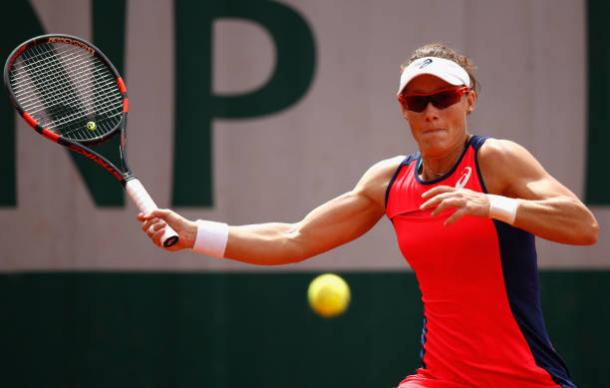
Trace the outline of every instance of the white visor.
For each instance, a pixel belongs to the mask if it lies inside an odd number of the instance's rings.
[[[397,94],[398,96],[411,80],[420,75],[427,74],[435,76],[452,85],[463,85],[471,87],[471,80],[466,70],[456,63],[447,59],[435,57],[424,57],[416,60],[409,64],[403,71],[401,75],[399,87]]]

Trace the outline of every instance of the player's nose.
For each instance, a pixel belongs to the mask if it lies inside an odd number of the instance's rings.
[[[432,121],[438,119],[440,110],[436,107],[430,102],[429,101],[423,112],[422,112],[426,121]]]

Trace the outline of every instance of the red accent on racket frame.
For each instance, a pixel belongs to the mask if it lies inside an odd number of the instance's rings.
[[[29,113],[23,111],[22,116],[27,123],[33,128],[37,131],[39,132],[45,137],[52,141],[57,142],[60,136],[56,133],[46,128],[42,128],[38,123]]]
[[[40,131],[38,124],[38,122],[28,113],[23,111],[22,116],[24,119],[32,128],[38,130],[36,131]]]
[[[60,137],[58,134],[46,128],[42,128],[41,133],[42,135],[52,141],[57,142]]]
[[[122,94],[125,94],[126,92],[126,87],[122,78],[120,76],[117,80],[118,85],[120,90]]]
[[[124,99],[123,108],[123,112],[126,113],[128,112],[129,107],[128,98],[126,98]]]
[[[106,170],[114,176],[118,181],[123,182],[124,178],[120,172],[118,171],[105,160],[99,156],[75,145],[71,143],[68,147],[70,150],[79,154],[83,155],[99,164]]]
[[[10,58],[8,68],[12,68],[12,66],[16,59],[29,47],[30,47],[30,44],[24,44],[16,51],[14,55]]]

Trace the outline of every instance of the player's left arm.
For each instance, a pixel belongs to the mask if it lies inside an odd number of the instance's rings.
[[[579,199],[576,195],[547,172],[531,153],[516,143],[505,140],[489,139],[479,150],[479,166],[489,193],[516,200],[517,207],[513,225],[543,238],[560,243],[579,245],[592,245],[598,240],[599,226],[593,214]],[[465,189],[457,189],[446,186],[439,186],[425,193],[425,197],[430,199],[421,207],[428,208],[435,208],[434,215],[450,208],[458,208],[448,220],[447,224],[453,223],[465,214],[490,217],[490,196]]]

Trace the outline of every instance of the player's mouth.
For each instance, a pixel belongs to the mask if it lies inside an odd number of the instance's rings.
[[[426,135],[431,134],[433,134],[440,133],[446,131],[446,129],[442,128],[432,128],[424,130],[423,129],[422,134]]]

